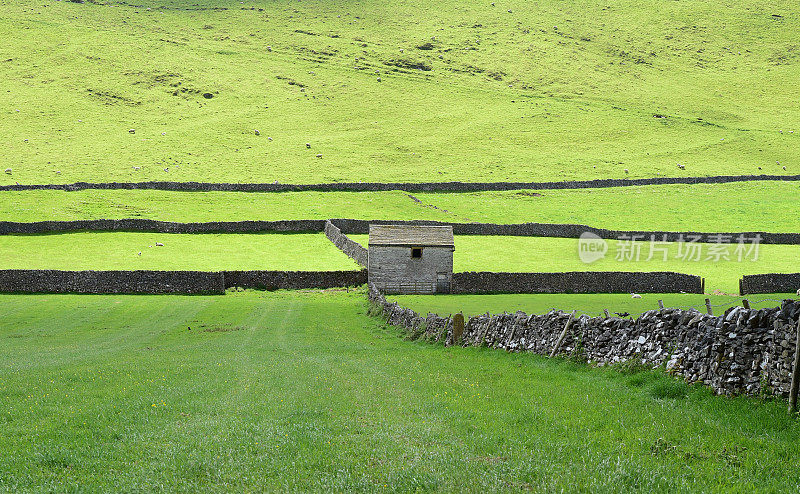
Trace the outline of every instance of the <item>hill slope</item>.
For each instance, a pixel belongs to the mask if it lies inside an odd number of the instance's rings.
[[[799,173],[800,103],[791,88],[800,74],[800,20],[788,1],[770,2],[600,2],[591,0],[575,5],[557,1],[442,2],[166,0],[104,3],[42,2],[0,1],[0,82],[0,135],[4,135],[2,166],[13,173],[0,175],[1,184],[160,180],[249,182],[406,181],[441,180],[488,181],[758,173]]]

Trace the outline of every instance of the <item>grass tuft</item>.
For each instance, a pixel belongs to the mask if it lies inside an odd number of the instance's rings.
[[[685,382],[666,376],[660,376],[660,378],[655,380],[649,385],[648,390],[649,395],[657,399],[678,399],[685,398],[688,394],[688,387]]]

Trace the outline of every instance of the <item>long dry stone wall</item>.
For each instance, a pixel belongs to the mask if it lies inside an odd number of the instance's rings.
[[[487,235],[575,238],[588,231],[604,239],[629,239],[667,241],[711,241],[715,238],[727,238],[727,242],[735,242],[741,234],[749,243],[755,236],[760,236],[760,243],[800,245],[800,233],[742,232],[722,233],[608,230],[577,224],[556,224],[534,223],[511,224],[461,223],[426,221],[331,219],[330,222],[345,234],[368,234],[370,224],[400,224],[452,226],[455,235]],[[304,233],[325,231],[327,220],[302,219],[298,220],[206,222],[182,223],[135,218],[131,219],[116,219],[22,222],[0,221],[0,234],[30,234],[81,231],[116,231],[174,233],[266,233],[271,232]]]
[[[694,310],[666,309],[649,311],[636,319],[592,317],[582,315],[574,320],[558,352],[562,356],[577,356],[599,364],[608,364],[630,361],[654,367],[662,366],[667,372],[683,378],[688,382],[705,384],[719,394],[731,395],[744,394],[752,395],[763,394],[786,396],[789,390],[793,357],[797,340],[797,322],[800,315],[800,302],[786,299],[779,308],[749,310],[739,307],[730,309],[720,316],[710,316]],[[523,313],[475,316],[467,319],[461,340],[453,342],[453,324],[451,318],[430,314],[424,317],[411,310],[387,301],[374,286],[369,286],[368,298],[390,324],[404,328],[412,338],[421,338],[450,345],[479,346],[549,355],[571,315],[560,310],[541,315],[530,315]]]
[[[673,242],[684,241],[713,242],[717,239],[723,239],[735,243],[739,236],[743,236],[747,244],[758,235],[759,242],[766,244],[800,244],[800,233],[743,232],[695,232],[611,230],[576,224],[523,223],[519,224],[463,223],[440,222],[427,220],[416,220],[410,221],[386,220],[331,219],[331,222],[347,234],[367,234],[370,224],[398,224],[452,226],[455,235],[486,235],[570,238],[578,238],[584,233],[589,232],[605,239],[651,240]]]
[[[74,293],[97,294],[224,294],[226,288],[236,287],[268,290],[322,288],[361,286],[367,282],[367,271],[235,271],[213,272],[187,271],[70,271],[48,270],[0,270],[0,293]]]
[[[354,260],[363,267],[367,267],[368,263],[368,250],[348,237],[336,226],[330,221],[325,221],[324,231],[327,237],[332,243],[349,257]]]
[[[703,279],[699,276],[670,272],[580,272],[534,273],[472,272],[453,273],[452,293],[462,294],[509,293],[629,293],[633,292],[646,293],[703,293]]]
[[[325,220],[248,221],[181,223],[143,219],[119,219],[113,220],[99,219],[93,220],[23,222],[0,221],[0,234],[26,234],[49,233],[77,231],[121,231],[171,233],[251,233],[280,232],[303,233],[324,231]]]
[[[11,293],[70,293],[93,294],[166,294],[172,293],[189,294],[225,294],[224,278],[222,272],[176,271],[70,271],[48,270],[0,270],[0,292]]]
[[[265,290],[292,289],[325,288],[359,286],[364,285],[367,281],[367,274],[365,270],[358,271],[231,271],[224,271],[224,282],[226,288],[239,287]]]
[[[16,184],[0,186],[0,191],[49,190],[75,191],[93,189],[192,191],[202,192],[215,191],[260,192],[323,191],[321,192],[353,191],[357,192],[401,190],[409,192],[470,192],[516,190],[528,189],[543,190],[624,187],[633,186],[681,184],[713,184],[755,181],[800,181],[800,175],[734,175],[728,176],[685,177],[659,177],[636,179],[603,179],[576,181],[544,182],[459,182],[379,183],[371,182],[304,184],[172,182],[168,181],[96,183],[80,182],[69,184],[34,184],[26,185]]]
[[[800,294],[800,273],[792,273],[788,274],[777,273],[746,275],[740,280],[740,294],[787,293],[796,293]]]

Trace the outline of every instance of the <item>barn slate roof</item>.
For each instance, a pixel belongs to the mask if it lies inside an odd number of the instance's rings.
[[[454,242],[453,230],[452,226],[433,226],[411,225],[370,225],[369,230],[369,245],[425,246],[437,246],[454,247]]]

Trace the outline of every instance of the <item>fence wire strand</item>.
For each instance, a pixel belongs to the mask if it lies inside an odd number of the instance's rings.
[[[616,315],[620,318],[626,318],[630,317],[635,319],[652,310],[660,310],[660,308],[639,312],[629,313],[625,316],[619,316],[619,314],[626,313],[626,311],[614,312],[610,310],[608,311],[610,315],[612,314]],[[701,312],[708,307],[704,304],[700,305],[676,306],[665,307],[663,309],[676,309],[687,310],[694,309]],[[591,318],[606,316],[603,312],[588,312],[582,309],[576,309],[576,317],[585,315]],[[751,310],[756,310],[752,306],[767,302],[775,302],[782,303],[784,299],[766,298],[749,302],[751,306]],[[711,304],[710,307],[733,307],[737,306],[741,307],[743,298],[736,302],[716,304]],[[555,307],[550,310],[558,310]]]

